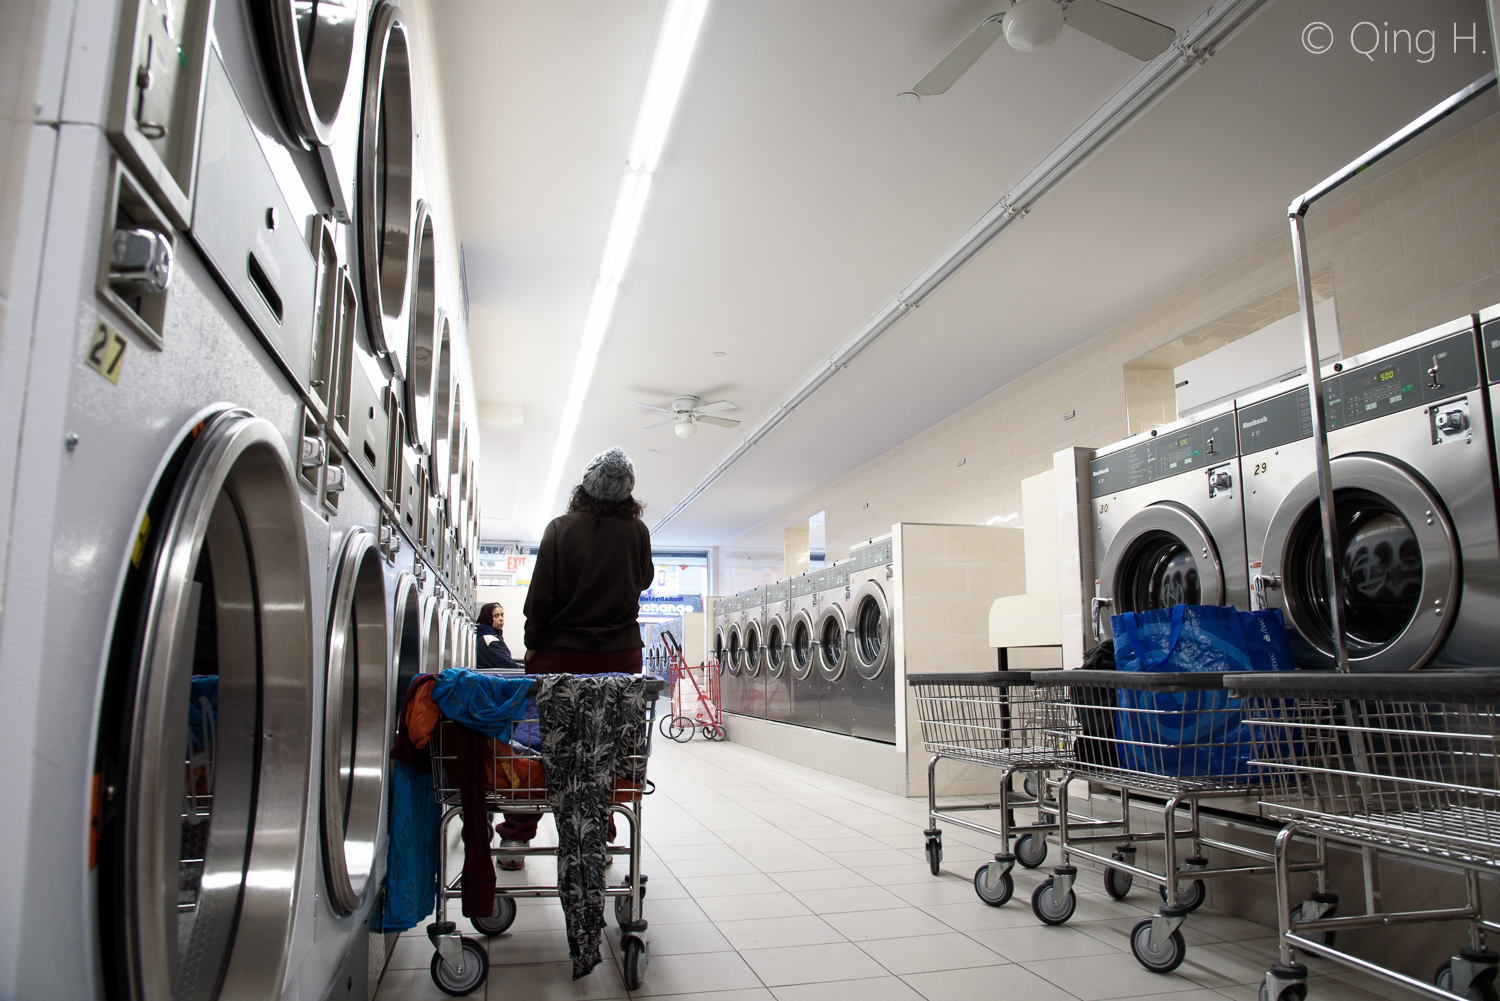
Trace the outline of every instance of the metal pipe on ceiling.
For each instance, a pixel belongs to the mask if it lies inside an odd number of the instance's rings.
[[[1206,60],[1226,41],[1273,0],[1225,0],[1214,4],[1178,35],[1171,47],[1146,66],[1004,196],[953,245],[820,366],[797,385],[787,397],[651,528],[657,533],[697,499],[786,418],[943,285],[1047,194]]]

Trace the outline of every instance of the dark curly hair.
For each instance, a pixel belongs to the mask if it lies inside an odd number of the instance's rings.
[[[580,483],[572,490],[566,514],[581,512],[591,516],[594,522],[611,517],[640,518],[646,506],[631,496],[618,501],[601,500],[589,495]]]

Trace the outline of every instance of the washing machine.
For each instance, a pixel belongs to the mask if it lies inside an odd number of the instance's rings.
[[[1485,380],[1487,384],[1486,401],[1491,418],[1490,437],[1497,454],[1497,470],[1500,470],[1500,303],[1481,310],[1478,316],[1481,340],[1481,356],[1485,369]]]
[[[765,610],[766,593],[764,588],[755,588],[740,596],[744,606],[740,612],[738,624],[741,638],[740,659],[743,714],[760,718],[765,718]]]
[[[817,607],[814,601],[820,571],[806,571],[787,580],[789,596],[784,614],[787,618],[786,672],[789,679],[790,697],[790,723],[814,728],[819,725],[820,698],[826,686],[818,666],[817,623]]]
[[[792,673],[789,669],[789,631],[790,585],[788,580],[781,580],[764,588],[764,609],[762,621],[762,653],[761,669],[764,685],[763,718],[778,722],[790,722],[792,710]]]
[[[845,560],[815,572],[815,589],[813,593],[815,659],[815,668],[821,684],[818,703],[818,727],[833,733],[853,735],[854,704],[848,676],[851,657],[849,638],[853,599],[853,590],[849,574],[851,563]]]
[[[1493,666],[1500,641],[1500,550],[1497,546],[1492,421],[1482,379],[1477,324],[1470,315],[1353,358],[1323,373],[1339,541],[1336,550],[1345,584],[1344,609],[1351,670],[1397,671],[1431,667]],[[1283,609],[1297,662],[1307,668],[1334,667],[1318,490],[1305,385],[1244,400],[1238,410],[1247,487],[1244,497],[1252,579],[1267,605]]]
[[[845,681],[851,704],[851,735],[891,743],[895,743],[895,686],[893,658],[894,621],[898,612],[894,606],[892,538],[888,535],[852,550],[848,569],[850,597],[846,630],[848,653]]]
[[[1233,405],[1224,407],[1144,433],[1096,451],[1090,461],[1093,542],[1099,573],[1092,629],[1096,639],[1110,638],[1109,615],[1187,604],[1227,605],[1249,609],[1244,513],[1241,501],[1241,463],[1238,456]]]

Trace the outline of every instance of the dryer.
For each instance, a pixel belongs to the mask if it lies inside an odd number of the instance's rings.
[[[1497,539],[1492,422],[1482,380],[1477,325],[1470,315],[1332,366],[1323,375],[1329,422],[1329,441],[1351,670],[1396,671],[1432,667],[1493,666],[1500,641],[1500,550]],[[1245,494],[1246,525],[1258,596],[1284,612],[1298,662],[1309,668],[1334,666],[1320,514],[1305,385],[1243,400],[1238,414],[1249,490]]]
[[[743,713],[764,719],[766,713],[765,706],[766,686],[764,673],[765,661],[765,607],[766,593],[764,588],[755,588],[741,595],[743,607],[739,615],[739,627],[741,639],[740,667],[743,698]]]
[[[850,562],[846,560],[815,572],[814,590],[816,669],[821,684],[819,692],[818,727],[834,733],[852,734],[854,710],[853,699],[847,676],[850,660],[849,637],[853,598],[849,572]]]
[[[1480,326],[1481,348],[1481,357],[1485,370],[1485,381],[1488,387],[1485,393],[1486,403],[1490,417],[1490,437],[1497,454],[1497,471],[1500,471],[1500,303],[1480,311],[1477,317]],[[1499,500],[1496,508],[1500,508]]]
[[[848,664],[845,674],[851,705],[851,735],[891,743],[896,741],[895,705],[896,691],[893,658],[894,622],[899,612],[894,603],[892,538],[888,535],[852,550],[849,565],[849,588],[852,596],[847,609]]]
[[[1094,453],[1090,462],[1093,545],[1099,571],[1092,627],[1096,640],[1110,637],[1109,615],[1186,604],[1217,604],[1249,609],[1244,513],[1240,497],[1241,463],[1238,459],[1233,406],[1227,406],[1129,438]]]
[[[790,582],[783,579],[764,588],[763,648],[762,671],[764,686],[763,714],[766,719],[779,722],[790,722],[792,714],[792,673],[790,669],[789,638]]]
[[[787,671],[791,696],[790,723],[816,728],[819,724],[820,697],[825,687],[818,667],[817,624],[817,610],[814,599],[818,571],[808,571],[788,579],[789,604],[787,610]]]

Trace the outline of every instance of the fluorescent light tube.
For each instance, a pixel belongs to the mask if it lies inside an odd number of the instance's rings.
[[[561,417],[546,484],[539,498],[537,537],[541,535],[548,514],[557,497],[585,399],[608,328],[620,284],[624,276],[647,201],[653,173],[661,154],[709,0],[669,0],[654,53],[605,247]]]

